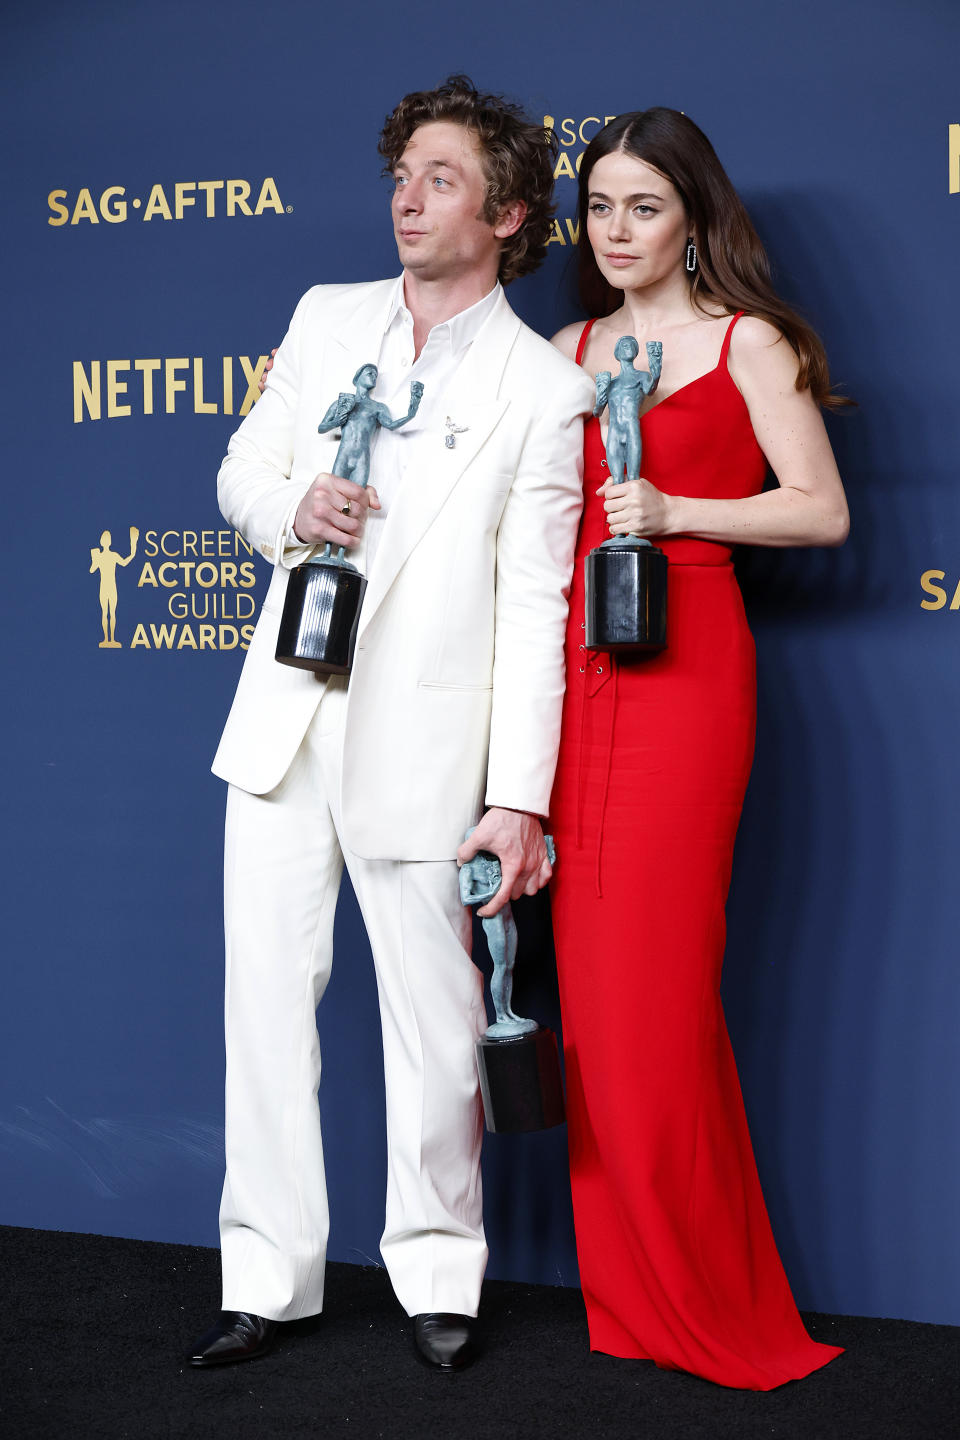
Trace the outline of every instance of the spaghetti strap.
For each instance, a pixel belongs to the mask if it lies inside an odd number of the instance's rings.
[[[578,366],[581,362],[586,343],[592,328],[596,322],[594,317],[586,322],[581,333],[578,343],[575,359]]]
[[[735,313],[730,322],[726,330],[717,366],[718,370],[724,368],[727,362],[727,357],[733,329],[738,321],[745,314],[742,310]]]

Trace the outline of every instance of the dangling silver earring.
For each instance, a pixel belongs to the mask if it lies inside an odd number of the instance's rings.
[[[686,270],[689,274],[695,272],[697,265],[697,250],[694,242],[693,237],[689,237],[686,250]]]

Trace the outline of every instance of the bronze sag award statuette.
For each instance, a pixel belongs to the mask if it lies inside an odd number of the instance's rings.
[[[277,640],[276,660],[285,664],[326,674],[348,674],[352,666],[360,613],[367,580],[347,558],[341,545],[335,555],[329,542],[321,552],[290,571]],[[379,375],[376,364],[361,365],[353,378],[355,394],[341,393],[328,409],[317,429],[321,434],[340,428],[341,438],[332,473],[366,488],[369,479],[370,449],[377,428],[396,430],[415,418],[424,389],[420,382],[411,382],[408,414],[394,420],[386,406],[371,397]]]
[[[509,901],[496,915],[481,920],[493,964],[491,994],[497,1017],[477,1043],[478,1070],[487,1130],[494,1133],[536,1131],[563,1123],[565,1116],[563,1090],[555,1032],[531,1019],[517,1016],[512,1008],[512,980],[517,948],[516,926]],[[500,889],[502,876],[499,858],[482,850],[459,870],[460,897],[465,906],[487,903]],[[551,865],[557,859],[552,837],[544,836]]]
[[[633,535],[616,535],[589,553],[585,561],[585,644],[587,649],[620,652],[661,650],[666,647],[667,557],[647,539]],[[596,375],[596,403],[592,414],[599,417],[607,405],[610,411],[606,448],[609,477],[617,484],[640,477],[641,442],[638,410],[644,398],[654,392],[661,374],[662,343],[647,342],[648,372],[640,372],[632,364],[640,349],[636,338],[628,335],[619,337],[613,354],[620,364],[620,372],[614,379],[608,370]]]

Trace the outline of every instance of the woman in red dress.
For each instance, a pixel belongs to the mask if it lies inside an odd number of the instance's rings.
[[[680,112],[657,109],[619,117],[593,138],[580,173],[581,290],[595,321],[562,329],[554,343],[591,372],[617,370],[612,351],[621,334],[663,343],[662,380],[641,411],[642,479],[614,486],[606,473],[601,424],[591,419],[585,438],[585,503],[571,597],[563,732],[551,817],[561,859],[553,883],[553,910],[568,1078],[570,1157],[578,1253],[592,1349],[690,1371],[727,1386],[765,1390],[810,1373],[840,1352],[810,1340],[799,1317],[777,1252],[761,1192],[719,994],[733,846],[753,754],[755,717],[754,649],[730,559],[733,544],[838,545],[848,534],[847,507],[819,406],[834,404],[821,342],[771,289],[766,257],[745,211],[704,134]],[[584,649],[583,557],[609,534],[653,536],[669,557],[667,650],[629,661]],[[761,493],[769,464],[780,486]]]

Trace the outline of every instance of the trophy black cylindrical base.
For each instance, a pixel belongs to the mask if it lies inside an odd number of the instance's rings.
[[[321,673],[334,674],[349,674],[353,661],[361,604],[368,581],[352,564],[307,562],[292,570],[289,577],[276,648],[276,658],[280,663]]]
[[[483,1035],[477,1043],[477,1061],[487,1130],[493,1133],[515,1133],[541,1130],[561,1124],[565,1120],[564,1100],[557,1042],[553,1031],[544,1026],[534,1031],[514,1037],[493,1038]]]
[[[633,546],[627,544],[597,547],[585,559],[585,645],[588,650],[619,651],[657,651],[665,648],[667,641],[667,558],[663,552],[653,545]]]

